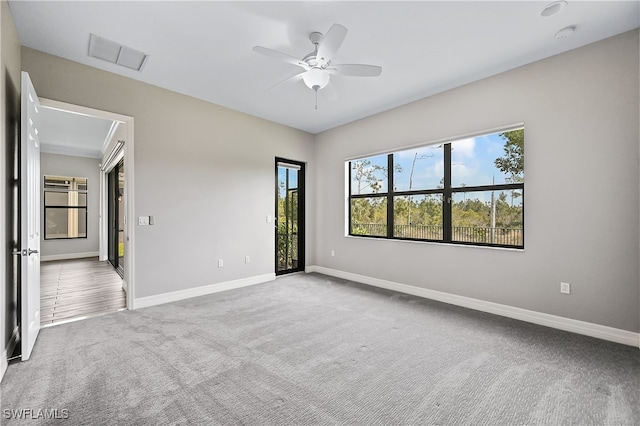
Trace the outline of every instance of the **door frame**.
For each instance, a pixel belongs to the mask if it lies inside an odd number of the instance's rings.
[[[134,193],[134,117],[54,100],[40,97],[41,106],[68,112],[111,120],[126,124],[126,141],[122,150],[113,164],[106,164],[101,167],[100,182],[100,216],[99,239],[99,260],[107,260],[107,226],[108,226],[106,181],[109,168],[116,164],[124,156],[126,217],[125,234],[125,268],[123,280],[123,287],[126,292],[126,307],[130,310],[134,309],[135,291],[135,246]]]
[[[300,161],[292,160],[280,157],[275,157],[275,189],[274,196],[275,200],[274,243],[274,255],[275,259],[274,266],[275,275],[277,276],[292,273],[305,271],[306,253],[305,249],[306,243],[306,177],[306,163]],[[278,183],[278,169],[280,163],[289,164],[299,167],[298,186],[298,266],[295,268],[283,271],[278,271],[278,199],[277,194],[279,190]]]

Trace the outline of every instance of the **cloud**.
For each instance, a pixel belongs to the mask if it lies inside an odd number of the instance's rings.
[[[467,165],[460,163],[455,163],[453,164],[452,165],[452,174],[453,174],[458,177],[463,178],[476,174],[477,170],[476,168],[472,168],[467,166]]]
[[[433,172],[432,176],[437,176],[439,177],[444,176],[444,160],[439,160],[433,167]]]
[[[475,150],[475,138],[469,138],[465,139],[458,140],[452,143],[452,157],[456,157],[475,158],[474,148]]]

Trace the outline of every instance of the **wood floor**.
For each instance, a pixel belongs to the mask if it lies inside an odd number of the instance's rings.
[[[41,327],[80,318],[118,311],[126,307],[125,293],[122,289],[122,279],[115,271],[109,262],[102,262],[94,258],[41,262]]]

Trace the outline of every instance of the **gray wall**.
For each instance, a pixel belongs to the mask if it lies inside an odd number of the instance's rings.
[[[636,332],[640,330],[639,305],[639,133],[639,54],[638,31],[633,31],[440,94],[319,134],[316,139],[317,183],[316,259],[319,266],[590,322]],[[391,241],[345,237],[345,159],[502,126],[525,121],[525,232],[526,246],[524,251]],[[558,288],[561,281],[571,282],[572,295],[561,295]]]
[[[266,223],[266,216],[274,213],[275,182],[274,161],[276,155],[308,163],[313,159],[313,136],[309,134],[166,90],[22,47],[22,67],[29,72],[38,96],[134,117],[135,139],[134,177],[135,181],[135,216],[155,215],[155,226],[136,227],[135,256],[135,298],[267,274],[274,272],[274,223]],[[314,163],[308,164],[307,184],[309,200],[306,211],[309,224],[315,223]],[[307,248],[307,264],[314,264],[314,233],[309,231]],[[217,268],[217,258],[224,258],[224,268]],[[251,256],[251,264],[244,264],[245,255]]]
[[[83,257],[92,252],[97,257],[99,249],[100,185],[100,177],[99,160],[95,159],[53,154],[41,153],[41,176],[49,175],[71,177],[87,177],[87,238],[60,240],[44,240],[44,232],[42,233],[41,250],[41,257],[44,261],[49,256],[58,256],[62,255]],[[44,214],[42,214],[42,228],[44,231]],[[41,202],[44,207],[43,196]]]
[[[263,218],[273,212],[273,156],[309,161],[307,218],[309,226],[307,263],[633,331],[640,331],[639,304],[639,182],[638,31],[634,31],[400,107],[314,136],[178,94],[25,48],[21,49],[23,69],[30,72],[39,96],[135,116],[135,215],[156,215],[157,225],[136,228],[136,298],[273,272],[273,229]],[[345,238],[344,159],[348,158],[525,121],[526,125],[526,251]],[[559,294],[560,280],[572,283],[572,295]],[[214,261],[224,257],[225,267],[218,270]],[[252,264],[243,264],[244,255],[252,256]]]
[[[3,284],[0,296],[0,331],[2,342],[1,352],[6,349],[17,323],[17,282],[13,273],[17,265],[17,259],[11,253],[15,243],[12,239],[13,218],[10,193],[13,189],[14,176],[12,174],[14,158],[18,141],[20,106],[20,43],[7,1],[3,0],[0,3],[0,161],[2,171],[0,175],[0,205],[4,207],[0,211],[0,240],[3,244],[2,257],[0,264],[0,274]],[[6,359],[0,359],[0,365],[4,365]]]

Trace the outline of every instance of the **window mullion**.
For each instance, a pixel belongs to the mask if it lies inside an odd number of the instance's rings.
[[[451,179],[451,144],[448,143],[443,145],[444,153],[444,171],[443,184],[444,188],[443,193],[443,242],[452,242],[452,202]]]
[[[394,202],[393,198],[394,186],[394,181],[393,154],[389,154],[387,167],[388,171],[387,173],[388,177],[387,182],[388,185],[387,190],[387,238],[393,238],[394,234]]]
[[[348,219],[348,235],[352,235],[353,231],[352,225],[353,207],[352,208],[353,201],[352,194],[353,196],[352,187],[352,175],[353,165],[351,161],[349,161],[348,184],[348,212],[349,210]]]

